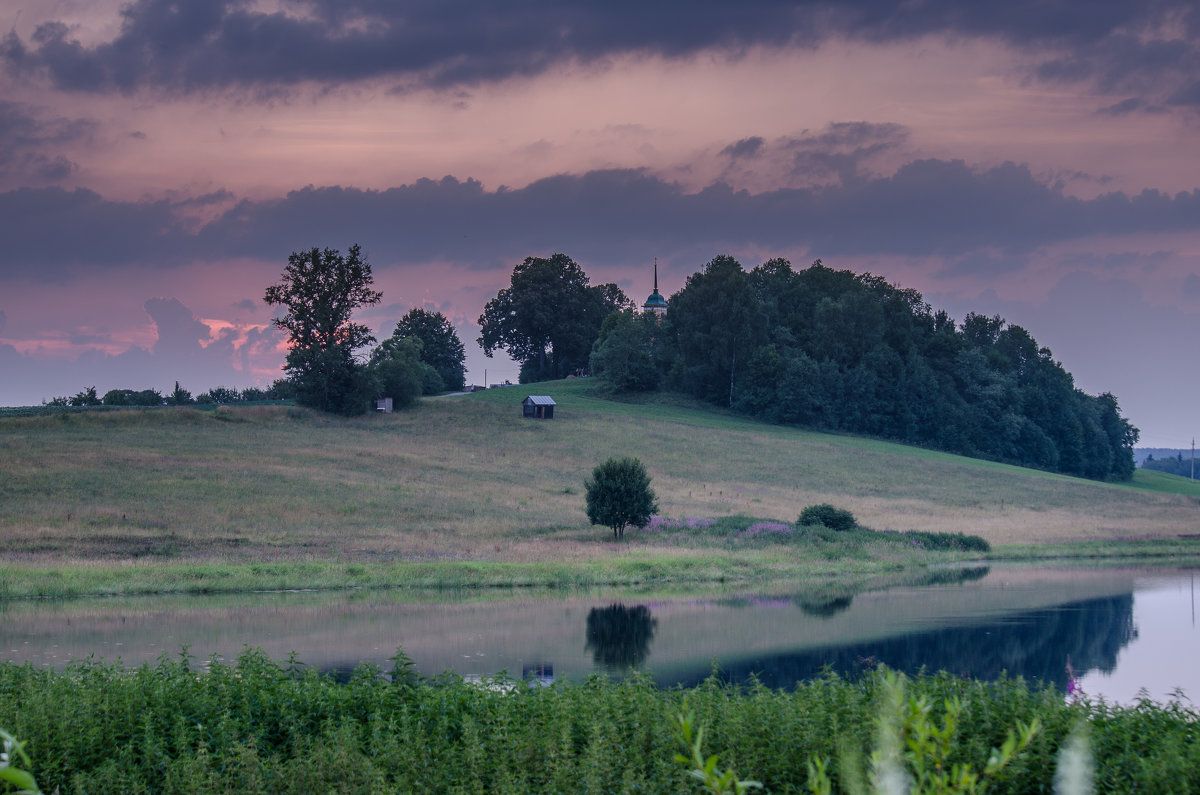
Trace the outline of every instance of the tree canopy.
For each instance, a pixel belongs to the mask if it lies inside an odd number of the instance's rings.
[[[392,334],[393,339],[415,338],[420,341],[420,361],[432,367],[440,378],[440,388],[434,391],[461,390],[465,383],[465,350],[454,327],[442,313],[415,307],[401,318]]]
[[[514,267],[509,287],[501,290],[485,307],[479,319],[481,334],[478,341],[487,357],[502,349],[521,366],[520,382],[524,383],[563,377],[587,367],[590,353],[604,318],[612,312],[634,306],[627,296],[614,284],[592,285],[583,269],[568,256],[557,253],[548,258],[529,257]]]
[[[297,403],[321,410],[349,414],[365,412],[373,390],[365,365],[357,360],[356,351],[375,341],[368,327],[351,321],[355,309],[380,302],[382,293],[372,289],[373,277],[370,266],[362,256],[360,246],[355,243],[345,257],[336,249],[312,249],[290,255],[280,283],[267,288],[263,299],[267,304],[286,307],[286,314],[273,320],[274,325],[288,332],[289,350],[284,368],[295,385]]]
[[[1108,393],[1093,397],[1076,388],[1073,377],[1024,329],[995,316],[968,314],[958,326],[945,311],[934,310],[917,291],[898,287],[873,274],[830,269],[818,261],[798,272],[785,259],[772,259],[747,272],[732,256],[714,258],[671,298],[658,335],[641,341],[641,355],[652,359],[665,386],[770,421],[882,437],[963,454],[1098,479],[1128,480],[1134,472],[1132,449],[1139,433],[1120,413],[1116,398]],[[632,362],[643,361],[630,353],[629,320],[613,320],[597,344],[597,354],[620,344],[622,363],[597,366],[597,375],[617,386],[628,382]]]
[[[622,539],[626,526],[645,527],[658,507],[655,494],[650,487],[650,479],[641,461],[631,457],[614,458],[607,460],[595,467],[589,480],[585,481],[586,499],[586,511],[591,524],[603,525],[612,529],[616,540]]]

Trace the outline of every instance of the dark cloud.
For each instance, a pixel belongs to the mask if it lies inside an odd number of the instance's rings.
[[[820,133],[790,138],[783,142],[784,147],[793,152],[791,167],[792,174],[810,180],[821,180],[834,175],[844,185],[860,177],[860,165],[870,157],[899,148],[907,141],[909,132],[905,126],[888,123],[880,124],[864,122],[834,122]]]
[[[1184,278],[1181,289],[1183,295],[1193,299],[1200,298],[1200,276],[1193,271]]]
[[[745,138],[727,146],[720,151],[720,155],[727,156],[732,159],[749,158],[755,158],[761,151],[765,142],[761,136],[752,136],[754,137]]]
[[[258,305],[254,299],[250,298],[246,298],[233,303],[232,308],[239,309],[246,311],[251,311],[256,309]]]
[[[961,161],[920,160],[906,164],[889,177],[858,178],[842,184],[752,193],[718,182],[695,194],[642,170],[610,170],[546,178],[519,189],[485,190],[480,182],[446,177],[378,191],[336,187],[309,187],[271,201],[239,201],[215,219],[188,231],[176,222],[179,206],[164,202],[132,203],[109,201],[86,190],[26,189],[0,194],[0,271],[44,278],[65,277],[72,267],[135,263],[168,265],[206,258],[255,257],[282,261],[289,252],[319,245],[343,248],[359,241],[377,266],[438,260],[492,266],[531,252],[557,250],[608,261],[647,251],[667,252],[697,247],[710,250],[749,245],[776,248],[807,247],[822,256],[849,255],[943,256],[972,271],[987,265],[980,251],[1005,263],[1045,245],[1089,236],[1200,230],[1200,189],[1171,196],[1151,189],[1132,196],[1118,191],[1087,200],[1065,195],[1061,185],[1036,178],[1026,166],[1009,163],[978,170]]]
[[[64,155],[50,153],[55,147],[86,140],[91,137],[98,125],[93,119],[46,118],[40,108],[24,103],[0,100],[0,178],[31,180],[37,184],[57,183],[78,170],[78,166]]]
[[[169,203],[164,201],[146,202],[124,202],[108,200],[87,189],[66,190],[59,188],[22,188],[0,194],[0,271],[10,275],[23,273],[41,278],[63,278],[69,267],[77,265],[91,268],[135,262],[171,262],[191,245]],[[53,271],[44,271],[41,266],[49,262],[59,266]]]
[[[151,298],[143,305],[157,327],[157,338],[153,350],[153,354],[173,356],[184,355],[200,349],[200,342],[208,342],[211,336],[210,327],[196,319],[190,310],[175,298]]]
[[[123,8],[121,30],[112,40],[88,47],[72,37],[70,26],[58,20],[41,25],[26,43],[11,33],[0,46],[11,70],[24,74],[45,72],[60,88],[89,91],[129,91],[149,86],[171,92],[248,87],[269,91],[307,81],[338,83],[382,76],[407,86],[462,86],[536,74],[567,63],[602,64],[612,56],[629,53],[684,57],[712,48],[737,55],[752,47],[810,47],[836,36],[876,42],[914,39],[929,35],[993,38],[1036,52],[1057,51],[1037,72],[1046,80],[1091,80],[1104,87],[1128,86],[1154,94],[1174,91],[1197,72],[1200,15],[1191,0],[1015,0],[1003,3],[965,3],[960,0],[816,0],[776,1],[675,0],[646,4],[584,0],[444,3],[395,3],[390,0],[297,0],[265,13],[246,0],[179,3],[175,0],[136,0]]]

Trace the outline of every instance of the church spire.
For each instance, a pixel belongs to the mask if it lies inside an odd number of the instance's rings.
[[[654,283],[654,291],[647,299],[642,308],[644,312],[648,312],[657,315],[661,315],[666,313],[668,307],[666,299],[659,293],[657,273],[657,259],[655,256],[653,265]]]

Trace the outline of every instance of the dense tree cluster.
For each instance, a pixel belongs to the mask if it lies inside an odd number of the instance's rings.
[[[465,349],[452,324],[442,313],[415,307],[399,320],[390,339],[384,341],[381,347],[387,346],[392,340],[414,339],[420,342],[418,357],[423,366],[422,381],[424,394],[435,394],[449,390],[462,390],[465,384]]]
[[[612,312],[633,307],[633,302],[614,284],[592,285],[583,269],[568,256],[558,253],[548,258],[528,257],[514,268],[509,286],[487,303],[479,320],[481,335],[478,340],[486,356],[501,348],[521,366],[519,381],[523,383],[560,378],[587,369],[591,350],[603,321]]]
[[[373,398],[391,397],[395,409],[412,404],[421,395],[463,388],[465,377],[465,350],[452,325],[442,314],[415,307],[399,320],[393,334],[365,356],[363,349],[375,340],[367,326],[351,321],[356,309],[380,302],[382,293],[373,289],[373,274],[358,245],[353,245],[345,256],[335,249],[313,249],[291,254],[279,283],[266,288],[264,302],[284,309],[272,322],[287,333],[289,346],[285,364],[286,378],[276,380],[267,390],[254,387],[238,390],[220,385],[194,397],[176,381],[173,391],[114,389],[99,397],[93,385],[71,397],[54,397],[49,406],[142,406],[237,403],[293,398],[299,405],[349,415],[367,412]]]
[[[784,259],[772,259],[748,272],[732,257],[720,256],[688,279],[683,289],[671,297],[663,326],[641,326],[641,350],[651,353],[666,386],[765,420],[883,437],[968,455],[1099,479],[1129,480],[1134,470],[1132,449],[1139,432],[1120,414],[1116,398],[1108,393],[1091,397],[1075,387],[1072,376],[1022,328],[1000,318],[970,314],[957,326],[945,311],[934,311],[917,291],[888,284],[882,277],[828,268],[819,261],[798,272]],[[613,354],[613,346],[627,346],[635,328],[628,319],[612,323],[612,333],[597,342],[592,360],[617,364],[599,369],[628,388],[655,380],[627,372],[642,361],[626,366]]]
[[[1151,454],[1143,464],[1143,468],[1191,478],[1200,473],[1200,469],[1190,455],[1185,457],[1182,451],[1173,456],[1156,458]]]
[[[194,396],[176,380],[173,391],[162,393],[154,389],[135,390],[123,388],[109,390],[101,398],[93,385],[70,397],[62,396],[47,401],[45,405],[66,407],[115,406],[142,407],[151,406],[218,405],[290,399],[294,397],[294,386],[286,379],[278,379],[268,388],[250,387],[240,389],[218,386]]]
[[[263,297],[265,304],[284,307],[286,313],[273,319],[273,324],[287,333],[289,346],[285,368],[297,391],[297,402],[320,410],[348,414],[359,414],[365,412],[374,391],[366,368],[357,358],[357,351],[375,340],[367,326],[351,321],[355,309],[380,302],[383,293],[372,289],[374,276],[357,243],[344,256],[336,249],[314,249],[291,253],[280,282],[267,288]]]
[[[313,249],[291,254],[280,282],[266,289],[265,303],[285,307],[285,313],[272,322],[289,334],[289,348],[285,368],[296,402],[316,409],[351,415],[367,411],[373,398],[391,397],[394,409],[409,405],[422,395],[463,387],[465,352],[450,322],[440,313],[414,308],[399,321],[392,335],[372,350],[365,362],[360,352],[375,340],[368,327],[352,321],[352,314],[359,308],[380,302],[382,293],[373,289],[373,272],[356,243],[344,257],[337,249]]]

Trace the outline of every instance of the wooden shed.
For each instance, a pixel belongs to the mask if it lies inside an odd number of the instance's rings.
[[[525,398],[523,402],[523,415],[527,417],[545,419],[552,419],[554,415],[555,402],[550,396],[530,395]]]

